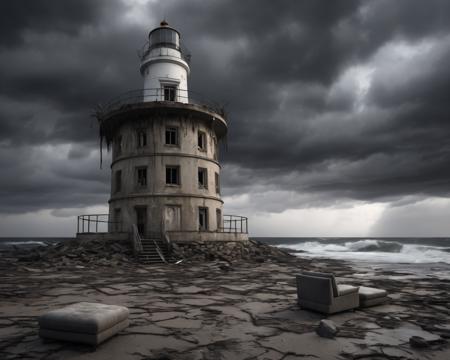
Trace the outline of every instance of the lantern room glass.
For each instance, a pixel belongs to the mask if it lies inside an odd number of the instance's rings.
[[[179,35],[177,31],[173,29],[169,28],[159,28],[151,32],[149,39],[150,47],[151,48],[160,46],[171,47],[179,50]]]

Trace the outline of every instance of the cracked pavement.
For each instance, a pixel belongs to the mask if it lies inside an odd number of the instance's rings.
[[[288,258],[260,263],[239,260],[226,268],[220,261],[200,263],[161,265],[124,264],[115,267],[93,266],[82,268],[71,266],[55,268],[0,261],[1,276],[0,289],[0,359],[186,359],[190,360],[219,359],[273,359],[277,360],[310,359],[450,359],[450,348],[446,339],[450,338],[449,277],[435,277],[347,263],[343,261]],[[386,288],[390,297],[389,304],[327,316],[341,329],[335,339],[320,338],[314,331],[318,324],[326,315],[300,309],[296,302],[295,274],[302,270],[334,272],[340,283]],[[130,326],[94,350],[88,346],[54,341],[42,341],[38,336],[37,316],[49,310],[58,308],[80,301],[98,302],[128,306],[130,313]],[[413,349],[409,343],[410,336],[421,336],[429,342],[427,349]]]

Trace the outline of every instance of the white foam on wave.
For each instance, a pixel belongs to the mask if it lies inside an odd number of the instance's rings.
[[[14,241],[8,242],[8,241],[1,244],[0,245],[9,245],[7,246],[16,245],[40,245],[44,246],[48,245],[44,242],[38,241]]]
[[[371,239],[366,239],[355,241],[349,241],[342,244],[337,244],[313,241],[301,243],[285,245],[280,245],[280,247],[302,252],[299,256],[319,257],[359,261],[377,262],[400,263],[445,263],[450,264],[450,252],[446,251],[449,248],[434,246],[407,244],[402,244],[392,241],[386,241]]]

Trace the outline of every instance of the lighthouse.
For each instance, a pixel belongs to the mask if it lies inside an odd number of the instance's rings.
[[[155,236],[173,243],[199,241],[240,241],[248,239],[246,217],[223,215],[223,201],[221,195],[221,166],[219,162],[219,145],[226,138],[228,127],[224,109],[193,95],[189,88],[190,56],[183,49],[180,33],[163,20],[160,26],[149,32],[148,41],[140,53],[140,70],[143,80],[143,88],[125,93],[102,106],[97,112],[100,129],[100,138],[112,151],[111,174],[111,189],[107,219],[109,236],[138,232],[142,238]],[[83,233],[79,225],[78,234]]]
[[[178,31],[169,26],[166,21],[162,21],[160,27],[156,28],[150,32],[148,46],[141,55],[141,62],[140,71],[144,79],[144,101],[174,101],[184,103],[189,103],[188,94],[188,78],[190,71],[188,61],[188,57],[182,52],[180,42],[180,35]]]

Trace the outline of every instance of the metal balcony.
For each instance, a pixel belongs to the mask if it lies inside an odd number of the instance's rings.
[[[128,105],[134,105],[142,103],[153,102],[187,104],[195,105],[218,114],[223,117],[225,117],[224,107],[216,102],[206,99],[201,95],[193,91],[181,89],[177,89],[173,92],[168,93],[166,88],[149,88],[147,89],[141,89],[131,90],[121,94],[102,105],[101,106],[101,112],[105,114],[122,108]]]

